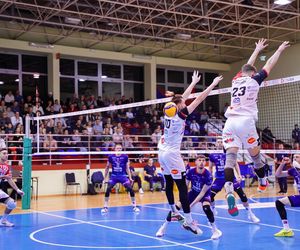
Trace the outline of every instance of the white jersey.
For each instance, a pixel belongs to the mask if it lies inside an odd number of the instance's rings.
[[[242,76],[240,71],[237,75],[232,81],[231,98],[231,104],[225,113],[225,117],[230,118],[228,117],[235,116],[248,116],[253,117],[256,121],[258,118],[258,113],[257,102],[258,94],[260,86],[263,81],[267,76],[267,72],[265,70],[261,70],[260,72],[251,77],[247,76]]]
[[[182,139],[184,134],[185,126],[185,120],[188,115],[188,112],[186,108],[178,112],[175,116],[171,118],[166,116],[164,118],[164,133],[161,137],[158,144],[158,149],[161,150],[165,151],[170,150],[175,150],[179,151],[181,147]]]

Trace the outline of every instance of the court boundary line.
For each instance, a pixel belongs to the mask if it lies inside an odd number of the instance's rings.
[[[118,228],[108,226],[94,223],[86,221],[68,217],[59,215],[51,214],[52,213],[42,212],[36,211],[37,214],[41,214],[50,216],[60,218],[77,222],[84,224],[94,225],[95,226],[104,228],[121,232],[138,236],[150,239],[154,239],[160,241],[166,242],[169,243],[174,244],[174,246],[183,246],[189,248],[201,250],[205,250],[205,249],[192,246],[186,244],[168,240],[161,238],[156,237],[138,233],[127,230],[125,230]],[[39,243],[58,246],[58,245],[54,243],[52,244],[39,242]],[[30,234],[30,239],[34,241],[36,240],[32,237],[32,235],[33,233]],[[125,247],[123,248],[127,248],[129,247]],[[71,246],[66,246],[69,247]]]

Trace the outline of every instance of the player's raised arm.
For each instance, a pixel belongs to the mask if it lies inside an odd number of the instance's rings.
[[[194,71],[193,73],[192,80],[191,84],[189,86],[182,95],[182,98],[185,100],[183,101],[187,100],[192,91],[195,86],[199,81],[201,78],[201,76],[198,71]]]
[[[289,176],[288,171],[283,171],[283,167],[290,162],[290,159],[288,157],[284,157],[282,160],[281,164],[280,164],[275,173],[275,176],[278,178],[283,177],[287,177]]]
[[[269,75],[270,72],[277,62],[281,54],[284,50],[290,46],[289,42],[287,41],[286,41],[282,43],[275,52],[268,60],[263,68]]]
[[[267,44],[266,43],[266,39],[260,39],[259,41],[255,43],[256,45],[256,47],[249,59],[247,63],[248,64],[252,65],[253,66],[255,62],[257,57],[260,52],[261,51],[269,45]]]
[[[223,76],[217,76],[213,81],[213,83],[202,92],[201,93],[188,107],[187,105],[187,108],[190,115],[200,103],[204,101],[204,100],[213,89],[223,78]]]

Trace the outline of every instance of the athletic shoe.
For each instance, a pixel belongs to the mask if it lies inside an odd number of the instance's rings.
[[[164,222],[156,233],[156,237],[162,237],[165,233],[167,228],[167,224],[168,224],[166,221],[165,224]]]
[[[290,229],[282,229],[282,230],[275,234],[273,235],[276,237],[292,237],[294,236],[294,232]]]
[[[103,214],[108,213],[108,207],[103,207],[101,210],[102,215]]]
[[[201,235],[203,233],[202,231],[197,225],[195,221],[190,222],[192,223],[187,223],[186,220],[182,225],[183,228],[189,231],[190,231],[195,234]]]
[[[133,211],[137,213],[138,212],[140,212],[140,209],[139,208],[135,206],[134,208],[133,206]]]
[[[171,221],[176,221],[182,223],[183,223],[185,218],[184,219],[184,215],[183,217],[180,213],[173,213],[172,211],[171,216]]]
[[[140,194],[144,194],[144,192],[142,188],[140,188],[139,191]]]
[[[267,178],[265,181],[266,181],[266,184],[265,185],[261,184],[262,179],[264,179],[264,178],[259,179],[261,178],[257,179],[259,180],[259,185],[258,183],[257,191],[261,193],[265,192],[267,190],[267,186],[269,185]]]
[[[214,240],[218,239],[222,236],[222,232],[218,229],[217,228],[214,232],[213,230],[213,233],[211,237],[212,240]]]
[[[1,220],[0,222],[1,226],[9,227],[13,227],[14,225],[15,224],[11,223],[7,220]]]
[[[259,223],[260,221],[260,219],[255,216],[253,212],[250,211],[248,214],[248,219],[254,223]]]
[[[238,207],[237,209],[235,198],[233,194],[229,193],[226,198],[227,199],[228,207],[228,211],[231,216],[237,216],[239,212],[238,211]]]

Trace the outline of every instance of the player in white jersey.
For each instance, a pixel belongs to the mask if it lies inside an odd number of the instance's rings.
[[[159,150],[158,157],[160,165],[166,181],[166,195],[172,212],[175,216],[179,214],[175,206],[173,190],[174,181],[178,188],[180,201],[184,212],[185,218],[183,225],[184,228],[196,234],[200,234],[201,231],[193,222],[190,211],[190,207],[188,199],[188,195],[185,177],[185,166],[180,153],[182,138],[184,134],[185,124],[185,120],[189,114],[191,114],[195,109],[208,95],[215,86],[223,79],[221,76],[216,77],[211,85],[205,90],[190,104],[186,106],[185,102],[188,98],[197,82],[201,79],[198,71],[194,71],[191,83],[181,97],[177,95],[172,98],[172,102],[176,104],[178,112],[175,116],[171,118],[167,116],[164,117],[164,133],[159,142],[158,146]],[[156,236],[162,236],[161,234]]]
[[[228,210],[231,215],[234,216],[238,215],[235,199],[233,193],[234,168],[237,160],[237,155],[239,148],[247,149],[254,163],[255,172],[259,179],[259,184],[258,191],[262,192],[266,190],[267,182],[260,154],[259,138],[256,129],[255,123],[258,117],[257,100],[259,89],[262,82],[267,77],[271,70],[277,62],[282,52],[289,46],[289,42],[283,42],[272,56],[268,60],[262,69],[258,73],[256,69],[253,65],[260,51],[267,47],[265,39],[261,39],[256,43],[256,47],[250,58],[246,64],[242,66],[241,72],[239,72],[232,82],[231,97],[231,104],[224,115],[228,118],[223,129],[223,144],[226,151],[225,178],[226,181],[225,188],[227,194]]]

